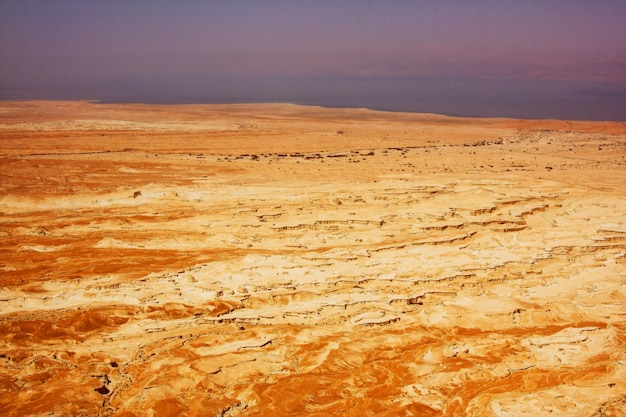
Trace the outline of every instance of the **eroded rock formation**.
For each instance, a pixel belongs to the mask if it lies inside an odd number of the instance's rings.
[[[2,103],[0,225],[0,414],[10,416],[40,415],[75,416],[280,416],[421,416],[624,415],[626,411],[626,325],[624,303],[626,296],[626,139],[624,124],[472,119],[279,105],[229,106],[141,106],[51,102],[47,103]]]

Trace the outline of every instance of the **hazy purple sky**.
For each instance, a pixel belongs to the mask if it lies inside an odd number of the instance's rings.
[[[217,83],[224,77],[413,77],[608,81],[626,84],[626,1],[622,0],[430,1],[270,1],[40,0],[0,0],[0,88],[3,93],[28,89],[34,90],[85,88],[98,84],[119,88],[148,80],[182,83],[192,80]]]

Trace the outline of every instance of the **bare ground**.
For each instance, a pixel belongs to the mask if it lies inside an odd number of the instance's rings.
[[[0,113],[0,414],[8,416],[43,415],[68,416],[264,416],[268,415],[353,416],[626,416],[626,195],[626,128],[624,123],[466,119],[438,116],[282,105],[176,106],[114,105],[80,102],[3,102]]]

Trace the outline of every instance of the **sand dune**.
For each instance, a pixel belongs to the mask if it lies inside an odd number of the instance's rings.
[[[81,102],[6,102],[0,104],[0,364],[0,414],[8,416],[238,416],[449,416],[626,415],[626,146],[625,123],[477,119],[284,105],[210,105],[176,106],[115,105]]]

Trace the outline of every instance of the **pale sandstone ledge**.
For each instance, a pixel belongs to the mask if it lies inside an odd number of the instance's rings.
[[[264,416],[268,415],[403,416],[613,416],[626,415],[626,219],[626,131],[624,123],[453,118],[444,116],[311,107],[284,104],[151,106],[71,102],[2,102],[0,112],[0,414],[10,416],[41,415],[72,416]]]

